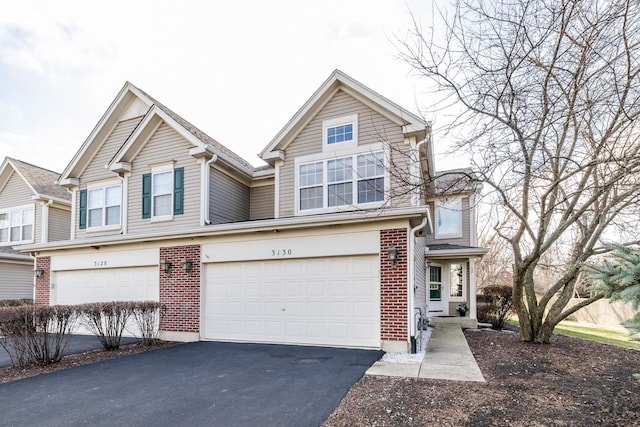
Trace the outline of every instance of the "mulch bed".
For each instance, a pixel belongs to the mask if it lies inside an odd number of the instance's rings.
[[[366,376],[351,389],[339,406],[323,425],[324,427],[347,426],[602,426],[640,426],[640,381],[632,375],[640,372],[640,351],[601,344],[575,338],[556,335],[548,345],[521,343],[516,333],[508,331],[467,330],[465,336],[487,382],[480,383]]]

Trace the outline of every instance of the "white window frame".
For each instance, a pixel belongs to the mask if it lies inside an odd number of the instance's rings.
[[[117,180],[118,181],[111,181],[91,184],[87,186],[87,196],[86,219],[86,228],[87,232],[111,230],[118,230],[122,228],[123,217],[124,213],[123,202],[123,187],[121,181]],[[106,225],[106,209],[110,207],[114,207],[118,205],[106,205],[106,192],[107,188],[112,188],[114,187],[120,187],[120,213],[119,222],[115,224]],[[103,192],[102,218],[102,225],[90,226],[90,211],[93,210],[89,208],[90,192],[92,191],[99,190],[102,189],[104,193]]]
[[[356,114],[336,118],[322,121],[322,130],[323,152],[335,152],[354,148],[358,146],[358,115]],[[329,144],[328,139],[328,134],[329,130],[341,126],[349,125],[350,123],[352,126],[352,139],[347,141],[337,142]]]
[[[17,206],[9,208],[0,209],[0,214],[6,214],[7,216],[8,226],[2,228],[7,230],[7,242],[0,242],[0,246],[6,246],[22,244],[33,243],[35,238],[35,204],[28,204],[26,205]],[[11,240],[11,215],[18,212],[20,213],[20,240]],[[26,225],[31,225],[31,238],[27,239],[23,239],[23,227]],[[32,219],[31,224],[27,224],[23,223],[24,216],[24,212],[31,210],[31,217]]]
[[[158,166],[151,168],[151,192],[150,196],[151,210],[151,222],[169,221],[173,220],[174,214],[173,215],[174,209],[173,210],[174,202],[174,171],[175,167],[173,163],[165,165]],[[155,194],[154,189],[154,182],[156,175],[162,174],[165,173],[170,173],[171,181],[169,193]],[[170,194],[170,205],[169,214],[165,215],[156,215],[155,210],[155,205],[154,201],[156,196],[161,196]]]
[[[461,261],[453,262],[453,261],[448,264],[447,272],[448,290],[448,297],[450,301],[455,302],[461,302],[466,301],[467,287],[467,271],[466,262]],[[462,296],[456,296],[452,295],[452,291],[453,279],[451,274],[452,266],[460,265],[462,269]]]
[[[446,302],[446,296],[444,291],[443,293],[443,272],[444,270],[442,266],[443,265],[432,263],[427,270],[427,277],[429,285],[427,291],[428,292],[427,297],[428,301]],[[430,294],[432,284],[440,284],[440,299],[436,300],[437,299],[431,299],[431,292]],[[440,269],[440,281],[431,281],[431,269]]]
[[[295,196],[294,199],[296,215],[305,215],[323,213],[331,213],[357,209],[374,209],[383,206],[387,199],[389,189],[388,156],[381,144],[376,144],[369,147],[369,151],[363,151],[361,146],[360,151],[354,150],[348,151],[335,156],[320,155],[304,156],[296,159],[294,163]],[[384,164],[383,169],[383,174],[367,177],[366,179],[384,178],[383,200],[364,203],[358,203],[358,183],[365,179],[358,176],[357,163],[358,157],[378,153],[382,155]],[[347,181],[328,182],[328,162],[334,160],[342,159],[348,157],[352,157],[352,176],[351,181],[353,186],[351,203],[328,207],[328,197],[329,185]],[[321,186],[316,184],[308,186],[304,186],[300,185],[300,167],[306,165],[322,162],[323,174],[322,185],[322,207],[310,209],[300,209],[300,195],[301,189],[312,187]]]
[[[456,198],[452,198],[440,200],[436,200],[434,203],[435,233],[435,239],[454,238],[458,238],[462,237],[462,200],[461,196]],[[444,233],[440,231],[440,217],[443,211],[450,215],[457,215],[455,219],[456,226],[456,230],[453,232]],[[459,205],[455,207],[450,206],[454,202]]]

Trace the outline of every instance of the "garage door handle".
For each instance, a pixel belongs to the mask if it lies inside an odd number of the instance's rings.
[[[284,308],[283,308],[280,310],[284,312],[287,310]]]

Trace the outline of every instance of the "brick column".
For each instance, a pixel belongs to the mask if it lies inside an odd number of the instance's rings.
[[[50,257],[37,257],[35,262],[36,270],[43,270],[43,274],[39,277],[35,276],[35,296],[34,305],[50,305]]]
[[[407,309],[408,305],[407,282],[408,278],[407,249],[407,229],[394,229],[380,230],[380,266],[381,306],[381,339],[383,343],[383,349],[387,348],[390,351],[406,351],[408,343],[408,316]],[[397,248],[399,256],[395,265],[388,258],[388,248],[393,246]]]
[[[200,266],[200,245],[188,245],[175,247],[160,248],[160,260],[164,260],[172,265],[169,272],[165,272],[160,266],[159,271],[160,301],[163,305],[160,322],[160,329],[164,332],[176,332],[199,333],[200,321],[200,283],[201,279]],[[193,263],[191,273],[186,272],[182,264],[184,257]]]

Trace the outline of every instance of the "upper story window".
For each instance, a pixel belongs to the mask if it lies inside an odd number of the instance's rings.
[[[462,236],[462,198],[451,198],[453,199],[441,200],[437,200],[435,203],[435,221],[436,223],[435,238],[453,238]]]
[[[116,185],[110,185],[102,187],[90,188],[87,191],[88,199],[87,203],[88,217],[88,228],[112,226],[119,226],[121,222],[122,188],[121,184]]]
[[[0,210],[0,245],[8,244],[27,243],[33,242],[34,210],[34,206],[30,205],[3,210]]]
[[[326,159],[300,164],[297,168],[298,197],[297,210],[301,212],[312,213],[322,210],[330,212],[340,207],[349,206],[368,208],[381,204],[385,199],[385,158],[383,150],[374,153],[357,154],[336,158]]]
[[[153,168],[151,173],[143,175],[142,184],[142,219],[150,218],[153,220],[168,220],[173,218],[173,215],[178,215],[183,213],[184,198],[184,168],[174,168],[172,164]]]
[[[357,114],[347,116],[323,121],[323,151],[331,151],[347,149],[357,146],[357,133],[358,125],[357,121],[358,117]]]

